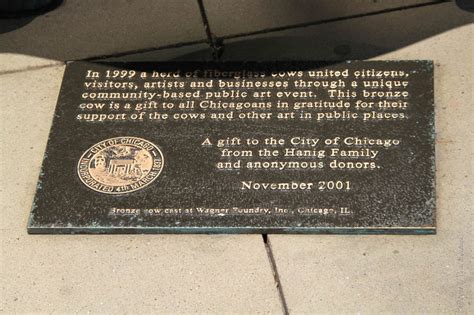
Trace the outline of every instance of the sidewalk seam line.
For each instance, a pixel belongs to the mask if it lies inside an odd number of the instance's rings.
[[[288,315],[289,313],[287,305],[282,286],[275,259],[273,253],[270,241],[267,234],[262,234],[262,236],[264,244],[270,264],[279,297],[283,312],[284,315]]]
[[[50,64],[46,65],[32,66],[25,68],[21,69],[13,70],[0,71],[0,75],[5,75],[24,72],[30,71],[41,70],[41,69],[54,67],[61,66],[65,65],[65,62],[61,61],[56,62],[58,63]]]
[[[215,36],[211,29],[204,5],[203,0],[197,0],[198,5],[205,31],[208,41],[209,46],[212,50],[212,55],[214,60],[219,60],[222,53],[222,49],[223,49],[221,41],[218,37]]]
[[[72,61],[99,61],[102,59],[106,59],[113,58],[122,57],[130,55],[144,53],[169,49],[179,48],[189,46],[206,43],[208,41],[204,39],[200,40],[179,43],[162,46],[156,47],[157,46],[145,48],[114,53],[94,56],[79,59],[71,60]]]

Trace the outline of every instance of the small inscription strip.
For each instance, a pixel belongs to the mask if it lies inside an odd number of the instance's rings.
[[[95,63],[75,62],[67,65],[28,227],[29,233],[398,233],[427,234],[435,232],[435,193],[433,69],[431,61],[355,61],[338,63],[317,62],[221,63]]]

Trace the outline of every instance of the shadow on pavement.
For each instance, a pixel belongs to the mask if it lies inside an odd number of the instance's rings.
[[[197,11],[197,19],[189,26],[200,29],[191,34],[181,21],[188,12],[175,12],[176,7],[168,7],[169,12],[163,11],[167,7],[151,8],[147,9],[146,5],[137,6],[121,7],[116,6],[109,12],[103,6],[94,11],[93,2],[86,1],[68,6],[68,0],[55,11],[32,18],[0,19],[0,53],[12,53],[29,55],[62,61],[88,59],[104,55],[123,54],[130,50],[140,51],[155,47],[167,46],[175,41],[176,46],[202,43],[206,42],[204,30]],[[460,26],[472,23],[473,15],[467,11],[472,10],[472,1],[457,0],[456,5],[452,2],[360,18],[320,24],[316,21],[314,26],[310,26],[224,40],[224,49],[223,60],[315,59],[365,59],[396,50],[416,42]],[[160,23],[143,22],[147,26],[130,27],[130,23],[123,23],[122,19],[131,18],[144,21],[159,13],[174,21],[175,25],[165,27]],[[208,58],[210,51],[202,49],[202,45],[196,45],[196,52],[189,49],[177,57],[166,57],[166,59],[185,60],[200,60]],[[153,58],[153,54],[148,54],[147,59]]]

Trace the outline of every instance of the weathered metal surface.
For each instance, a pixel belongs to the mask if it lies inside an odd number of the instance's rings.
[[[69,63],[66,69],[28,227],[29,233],[255,233],[430,234],[435,232],[435,191],[433,69],[430,61],[355,61],[331,64],[322,62],[227,63],[155,63],[111,64]]]

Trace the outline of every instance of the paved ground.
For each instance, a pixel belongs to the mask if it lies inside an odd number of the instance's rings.
[[[433,1],[360,1],[352,8],[345,1],[321,1],[318,7],[311,1],[300,1],[297,5],[284,1],[203,1],[209,28],[215,36],[210,38],[203,25],[198,3],[190,0],[137,2],[127,1],[86,1],[70,0],[57,10],[34,19],[0,20],[0,97],[2,109],[0,129],[2,153],[0,165],[2,214],[1,219],[1,313],[85,313],[106,314],[129,313],[283,313],[286,309],[291,313],[398,313],[473,314],[472,218],[472,139],[473,14],[461,9],[453,2],[438,4]],[[323,59],[433,59],[436,64],[435,90],[437,123],[437,176],[438,234],[434,236],[331,236],[270,235],[266,245],[260,235],[198,235],[32,236],[26,235],[26,223],[32,200],[66,60],[100,57],[104,55],[124,60],[208,60],[215,56],[228,60]],[[273,258],[277,270],[276,281],[269,256]]]

